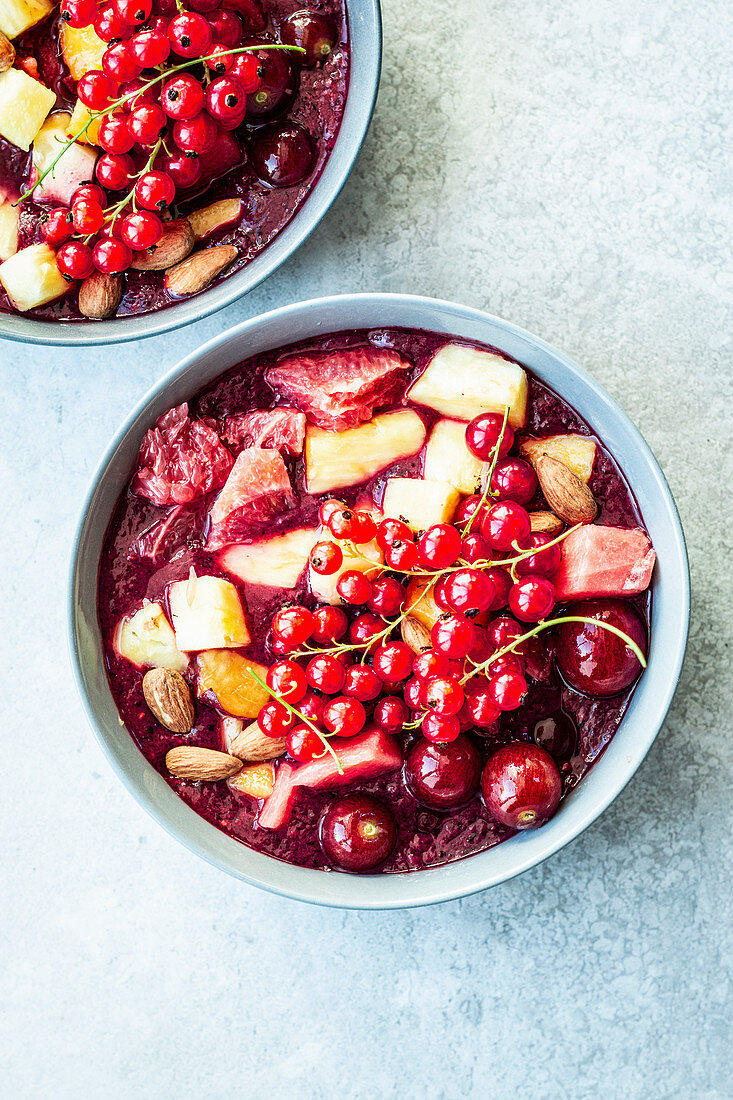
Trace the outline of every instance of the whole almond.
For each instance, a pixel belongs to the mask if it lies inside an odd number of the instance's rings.
[[[416,653],[420,653],[431,648],[431,637],[430,632],[424,624],[409,616],[402,620],[401,627],[400,626],[402,638],[406,645]]]
[[[0,31],[0,73],[7,71],[12,67],[16,56],[15,49],[12,43],[5,34]]]
[[[256,721],[250,724],[234,737],[230,746],[231,754],[246,762],[257,762],[271,760],[283,754],[286,748],[286,738],[272,738],[263,733]]]
[[[197,781],[216,781],[226,779],[240,772],[242,768],[241,760],[223,752],[196,746],[179,746],[167,752],[165,760],[166,767],[171,774],[179,778]]]
[[[157,243],[144,251],[136,252],[131,267],[136,270],[164,270],[181,261],[192,251],[195,241],[193,231],[189,222],[186,218],[172,220],[164,224],[163,234]]]
[[[237,256],[237,249],[231,245],[219,245],[196,252],[187,259],[166,271],[165,280],[166,289],[172,296],[183,297],[197,293],[210,284]]]
[[[551,535],[559,534],[563,526],[563,522],[552,511],[539,511],[529,513],[532,533],[539,533]]]
[[[195,710],[190,688],[179,672],[164,668],[154,668],[145,673],[142,683],[143,694],[148,707],[158,722],[171,732],[186,733],[192,729],[195,718]]]
[[[79,310],[84,316],[94,319],[107,319],[115,315],[120,304],[123,295],[124,283],[122,276],[118,274],[106,274],[100,271],[96,271],[81,282],[78,299]]]
[[[188,217],[196,240],[201,240],[217,230],[238,220],[243,208],[243,200],[236,198],[224,199],[190,213]]]
[[[568,524],[589,523],[595,519],[598,509],[594,496],[588,486],[569,468],[554,458],[545,455],[539,458],[536,464],[536,471],[542,492],[548,504],[554,513]]]

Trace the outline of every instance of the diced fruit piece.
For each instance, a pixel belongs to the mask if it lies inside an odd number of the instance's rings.
[[[0,0],[0,29],[8,38],[12,39],[22,34],[45,18],[54,9],[54,4],[49,0]]]
[[[299,578],[307,564],[310,552],[317,539],[318,528],[298,528],[285,533],[248,544],[230,546],[219,554],[217,560],[221,568],[248,584],[269,586],[287,589],[295,588]]]
[[[242,732],[245,727],[244,723],[241,719],[230,716],[226,716],[221,718],[220,725],[224,749],[228,754],[231,749],[231,745],[235,738]]]
[[[251,669],[261,680],[266,681],[268,668],[233,651],[212,649],[199,653],[197,657],[198,679],[198,693],[200,698],[208,692],[213,694],[222,710],[237,718],[255,718],[264,704],[270,699],[269,693],[249,674]]]
[[[78,141],[90,145],[97,145],[102,117],[92,118],[94,112],[77,99],[67,130],[69,137],[78,135]],[[85,131],[81,133],[88,121],[89,125]]]
[[[521,366],[492,353],[457,344],[447,344],[436,353],[424,371],[408,392],[409,399],[419,405],[425,405],[447,416],[452,416],[469,421],[482,412],[504,413],[504,407],[509,406],[509,424],[516,429],[522,427],[526,420],[528,393],[527,375]]]
[[[5,261],[17,252],[18,241],[19,207],[13,205],[13,201],[0,201],[0,261]]]
[[[309,565],[309,583],[311,591],[320,602],[341,607],[342,601],[337,589],[338,581],[343,573],[349,570],[358,570],[372,576],[374,572],[374,564],[383,562],[383,555],[381,550],[374,541],[359,547],[358,551],[349,547],[346,543],[342,544],[343,560],[341,566],[335,573],[327,575],[320,575]],[[322,531],[320,537],[327,539],[332,537],[328,531]]]
[[[258,825],[263,828],[276,829],[287,823],[292,812],[298,787],[306,787],[314,789],[333,789],[368,779],[397,770],[402,765],[402,755],[397,742],[386,733],[374,727],[352,738],[331,738],[330,743],[341,764],[343,774],[339,773],[335,760],[330,753],[296,768],[284,763],[279,766],[272,796],[266,801],[258,818]]]
[[[113,644],[119,655],[139,667],[151,667],[166,668],[182,673],[188,665],[188,657],[178,649],[174,632],[160,603],[153,602],[145,605],[129,618],[123,618],[116,628],[113,640]]]
[[[429,629],[445,614],[444,609],[440,608],[434,598],[430,579],[413,578],[408,585],[405,606],[410,609],[410,615]]]
[[[385,516],[402,519],[415,531],[422,531],[435,524],[450,522],[460,499],[460,494],[453,484],[443,481],[433,481],[405,478],[391,478],[386,481],[382,507]]]
[[[423,475],[426,480],[448,482],[463,494],[470,495],[480,491],[481,477],[484,463],[467,448],[465,437],[466,422],[448,419],[441,419],[435,425],[431,432],[426,448],[424,462]]]
[[[309,427],[306,433],[305,451],[306,471],[306,490],[312,494],[319,494],[362,482],[399,459],[415,454],[423,445],[427,431],[421,418],[412,410],[401,410],[379,415],[358,427],[338,432]]]
[[[46,243],[29,246],[16,253],[0,265],[0,282],[14,305],[21,312],[35,308],[59,297],[68,291],[70,285],[62,276],[57,266],[55,253]]]
[[[252,446],[240,452],[225,484],[211,509],[210,516],[212,526],[208,537],[207,548],[215,550],[240,540],[275,516],[293,507],[295,502],[286,466],[280,452]]]
[[[239,594],[236,588],[231,582],[221,578],[210,576],[197,577],[193,572],[187,580],[173,582],[168,589],[168,597],[178,648],[186,652],[193,651],[239,647],[248,644],[250,639]]]
[[[310,421],[331,430],[349,427],[370,419],[374,409],[387,404],[398,395],[404,373],[411,365],[394,350],[366,347],[291,356],[266,371],[265,379],[271,388],[307,414]]]
[[[56,101],[56,96],[54,92],[19,69],[12,68],[0,74],[0,135],[12,144],[25,151],[29,150],[36,136]]]
[[[108,44],[98,37],[92,25],[74,28],[62,20],[60,24],[59,34],[64,60],[74,81],[79,81],[89,70],[102,70],[102,59]]]
[[[69,206],[75,191],[82,184],[93,180],[97,151],[88,146],[74,143],[63,155],[50,173],[37,188],[34,194],[36,201],[48,198]],[[71,117],[67,112],[56,112],[48,118],[35,137],[33,144],[33,166],[39,176],[49,168],[68,139]]]
[[[234,791],[246,794],[256,799],[266,799],[272,794],[275,780],[275,770],[271,763],[264,762],[245,766],[238,774],[227,780],[228,786]]]
[[[284,408],[276,408],[271,410],[263,410],[235,416],[226,416],[223,434],[223,439],[236,451],[251,447],[258,447],[276,449],[290,455],[300,455],[303,449],[306,427],[305,414],[294,409]]]
[[[147,432],[141,446],[138,458],[138,470],[133,482],[132,491],[159,506],[174,504],[186,504],[223,485],[232,466],[232,458],[209,422],[202,420],[191,420],[188,415],[188,405],[184,403],[167,411],[157,422],[156,427]]]
[[[575,434],[561,434],[538,439],[529,438],[522,441],[519,448],[522,456],[535,466],[539,458],[546,455],[555,459],[569,468],[582,480],[587,483],[592,473],[597,449],[595,441],[588,437]]]
[[[572,532],[561,544],[562,551],[560,566],[553,580],[558,600],[563,600],[604,596],[628,596],[642,592],[649,587],[656,558],[655,552],[645,531],[639,528],[629,530],[594,524],[584,526]]]

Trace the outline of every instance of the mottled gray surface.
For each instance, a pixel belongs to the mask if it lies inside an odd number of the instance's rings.
[[[732,393],[723,253],[731,226],[726,206],[725,125],[730,106],[724,7],[709,0],[664,0],[659,4],[471,0],[426,4],[386,0],[386,62],[377,115],[358,169],[328,219],[292,263],[245,301],[180,334],[117,350],[61,351],[1,346],[5,587],[0,634],[5,681],[2,783],[4,922],[0,1095],[18,1097],[347,1097],[723,1098],[733,1094],[725,1063],[730,1048],[730,850]],[[661,461],[680,506],[692,560],[694,609],[689,656],[669,720],[638,776],[600,821],[549,863],[487,894],[436,908],[387,915],[324,911],[261,894],[202,864],[154,825],[114,778],[85,724],[67,666],[64,612],[66,560],[82,493],[107,439],[133,401],[184,351],[238,320],[287,301],[344,289],[410,291],[453,297],[510,318],[560,347],[596,375],[638,423]]]

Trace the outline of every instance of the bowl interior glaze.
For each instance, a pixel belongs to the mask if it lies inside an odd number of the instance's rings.
[[[89,720],[114,769],[143,806],[177,839],[218,867],[250,883],[296,899],[351,908],[396,908],[427,904],[466,895],[500,883],[548,858],[585,829],[621,791],[643,760],[663,722],[677,684],[685,650],[689,619],[689,574],[684,538],[676,508],[663,474],[643,438],[623,412],[585,372],[537,338],[501,320],[472,309],[430,299],[402,295],[368,294],[322,299],[288,306],[247,321],[203,346],[177,366],[152,389],[121,427],[101,462],[84,505],[72,561],[70,592],[70,640],[73,663]],[[103,539],[116,499],[131,475],[142,436],[164,410],[183,401],[231,365],[260,352],[329,332],[376,327],[401,327],[431,330],[500,347],[564,396],[590,424],[625,472],[657,551],[649,664],[621,725],[602,757],[562,804],[556,816],[541,829],[518,835],[494,848],[448,865],[417,872],[361,877],[295,867],[255,852],[215,828],[182,802],[141,753],[121,723],[107,682],[96,610],[97,570]]]

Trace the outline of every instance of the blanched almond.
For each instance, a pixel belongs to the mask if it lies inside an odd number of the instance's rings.
[[[217,781],[229,778],[241,771],[242,761],[224,752],[196,746],[179,746],[172,749],[166,754],[165,763],[169,772],[176,777],[196,781]]]
[[[542,493],[553,512],[568,524],[589,523],[597,516],[598,507],[590,489],[577,475],[561,462],[549,456],[541,456],[536,463],[536,470]]]
[[[553,536],[560,533],[564,524],[552,511],[538,511],[529,513],[532,533],[538,533],[547,534]]]
[[[0,74],[12,68],[15,58],[15,49],[12,43],[5,34],[0,31]]]
[[[134,253],[134,257],[131,267],[136,270],[164,270],[184,260],[192,250],[195,242],[193,231],[189,222],[186,218],[172,220],[164,224],[163,234],[157,243],[144,251]]]
[[[106,274],[100,271],[96,271],[82,281],[79,290],[78,303],[80,312],[85,316],[94,319],[107,319],[115,315],[120,304],[123,295],[124,283],[123,277],[118,274]]]
[[[431,647],[431,637],[430,632],[427,627],[416,619],[408,616],[407,618],[403,619],[400,627],[402,638],[406,645],[416,653],[421,653]]]
[[[195,718],[195,709],[190,689],[186,681],[178,672],[165,668],[154,668],[145,673],[142,683],[143,694],[147,705],[158,722],[173,733],[187,733],[192,729]]]
[[[286,739],[274,739],[264,734],[256,721],[246,727],[233,738],[230,747],[231,754],[244,761],[256,762],[274,759],[285,752],[286,744]]]
[[[200,240],[221,228],[237,221],[242,211],[243,203],[241,199],[236,198],[224,199],[190,213],[188,217],[196,240]]]
[[[213,281],[237,257],[237,249],[231,245],[219,245],[196,252],[187,259],[166,271],[165,280],[166,290],[175,297],[185,297],[201,291]]]

